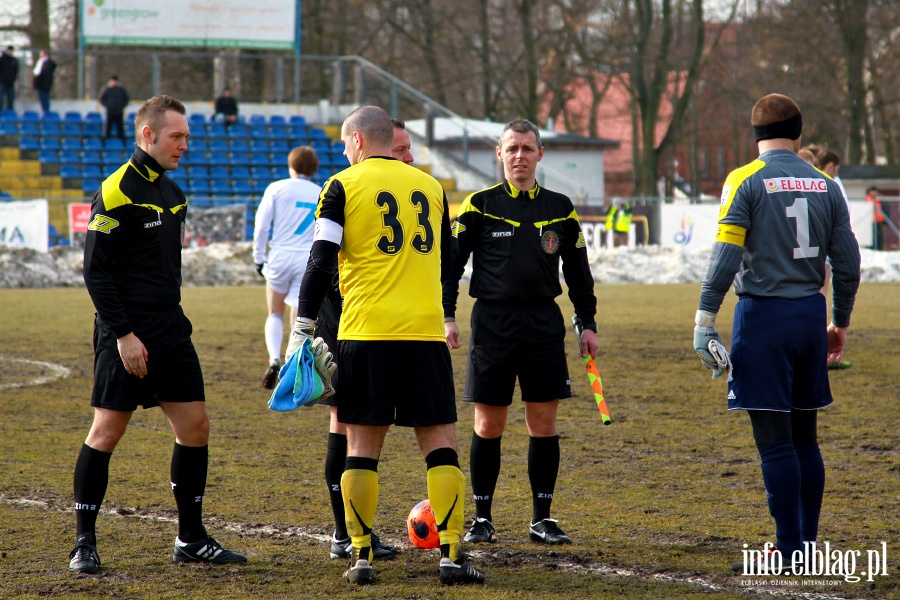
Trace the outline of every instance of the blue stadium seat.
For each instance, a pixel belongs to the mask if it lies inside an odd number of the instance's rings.
[[[188,143],[188,148],[190,152],[209,152],[209,146],[208,142],[204,139],[195,139],[191,138]]]
[[[22,137],[19,139],[18,148],[22,151],[38,151],[40,148],[40,146],[37,138],[33,137]]]
[[[289,132],[286,128],[278,127],[274,127],[269,129],[269,139],[275,140],[280,139],[286,140],[289,136]]]
[[[90,111],[85,114],[84,118],[84,122],[89,123],[98,123],[103,124],[103,118],[102,113],[94,111]]]
[[[320,128],[314,127],[310,127],[307,132],[307,136],[312,140],[330,140],[330,138],[324,130]]]
[[[248,123],[251,125],[266,125],[266,119],[264,115],[260,114],[251,114],[248,119]]]
[[[14,136],[19,134],[17,124],[11,121],[0,121],[0,135]]]
[[[191,127],[192,132],[195,125],[205,125],[206,121],[206,115],[199,113],[191,113],[188,117],[188,122]]]
[[[346,156],[342,155],[332,155],[331,162],[332,168],[337,167],[340,171],[350,166],[349,160]]]
[[[320,140],[314,140],[311,142],[311,146],[318,156],[321,158],[323,155],[327,157],[331,155],[331,143],[325,140],[318,139]]]
[[[81,172],[82,178],[89,179],[101,179],[103,176],[100,165],[98,164],[87,164],[82,167]]]
[[[49,164],[55,164],[59,162],[59,158],[58,151],[50,149],[42,149],[38,151],[37,159],[42,163]]]
[[[46,111],[42,116],[42,121],[46,123],[47,122],[53,122],[58,123],[62,120],[59,113],[55,111]]]
[[[57,151],[61,149],[61,145],[60,138],[56,137],[42,137],[39,142],[41,150],[50,150]]]
[[[267,153],[270,151],[269,142],[263,139],[251,139],[249,146],[250,151],[257,153]]]
[[[7,109],[2,109],[0,112],[0,121],[19,122],[19,117],[15,110]]]
[[[249,196],[253,194],[253,190],[252,185],[250,181],[246,179],[234,179],[232,185],[232,194],[236,196]]]
[[[230,175],[233,180],[240,179],[251,179],[250,171],[249,167],[245,165],[237,165],[231,167],[230,171]]]
[[[312,177],[312,181],[321,184],[325,182],[332,174],[331,170],[327,168],[320,167]]]
[[[265,192],[267,188],[271,181],[265,180],[261,180],[257,179],[253,186],[253,193],[258,196],[262,196]]]
[[[60,135],[59,126],[59,121],[52,121],[48,123],[41,123],[39,127],[39,131],[41,132],[41,135]]]
[[[196,140],[203,140],[207,139],[209,135],[207,127],[205,124],[195,124],[190,126],[191,138],[189,145]]]
[[[106,164],[101,165],[102,174],[102,178],[106,178],[113,174],[117,170],[121,167],[121,163],[117,164],[111,164],[113,163],[108,164],[104,163]]]
[[[250,151],[250,146],[246,139],[235,139],[230,142],[230,150],[233,152],[243,152],[245,153]]]
[[[250,167],[254,166],[267,167],[269,166],[269,159],[267,154],[259,153],[251,153]]]
[[[271,115],[269,118],[269,125],[275,127],[286,127],[288,123],[286,118],[282,115]]]
[[[85,194],[94,195],[101,186],[102,181],[99,178],[95,179],[83,179],[81,188]]]
[[[214,138],[209,140],[209,151],[212,153],[219,154],[223,155],[229,152],[229,147],[228,142],[224,139]]]
[[[133,123],[136,116],[136,112],[135,111],[131,111],[126,114],[125,121]]]
[[[247,126],[240,124],[235,124],[225,129],[228,137],[233,140],[236,139],[246,139],[250,137],[250,133]]]
[[[38,123],[40,120],[40,115],[37,111],[29,110],[25,110],[22,114],[19,121],[25,122],[29,122]]]
[[[64,137],[82,137],[82,125],[77,123],[64,122],[60,129],[60,134]]]
[[[134,140],[135,136],[135,131],[133,122],[126,122],[124,129],[125,138],[129,140]]]
[[[116,150],[108,150],[101,152],[101,162],[105,165],[114,165],[119,166],[125,163],[127,159],[124,151]]]
[[[80,166],[81,162],[81,156],[79,151],[75,150],[68,149],[64,149],[59,152],[59,161],[63,164]]]
[[[82,153],[82,164],[89,164],[98,165],[102,164],[100,153],[97,151],[86,151]]]
[[[210,182],[210,189],[213,194],[230,194],[232,189],[231,184],[229,180],[212,179]]]
[[[300,115],[291,115],[288,120],[291,125],[299,125],[306,126],[307,122],[304,116]]]
[[[80,137],[63,137],[61,140],[61,148],[64,150],[71,150],[80,151],[82,148],[82,141]]]
[[[83,140],[83,149],[89,151],[99,152],[104,150],[104,146],[103,142],[101,138],[94,137],[90,137]]]
[[[251,139],[258,140],[268,140],[270,136],[269,135],[269,130],[265,126],[259,125],[254,125],[250,127],[250,135]]]
[[[104,139],[104,145],[106,149],[111,150],[122,150],[126,149],[126,143],[120,138],[115,137],[111,138]]]
[[[184,155],[182,161],[186,157],[188,158],[188,162],[185,164],[189,164],[193,166],[206,166],[211,164],[210,160],[205,152],[189,152]]]
[[[100,123],[86,122],[82,127],[82,132],[84,136],[102,137],[104,134],[103,127]],[[128,127],[126,124],[126,136],[129,136],[127,131]],[[133,134],[133,127],[132,132]]]
[[[190,166],[186,166],[184,170],[186,176],[192,179],[205,179],[209,177],[209,169],[205,166],[192,165]]]
[[[63,178],[72,179],[77,179],[81,178],[81,167],[75,164],[65,164],[60,167],[59,175]]]
[[[225,126],[221,124],[211,124],[208,129],[208,137],[213,138],[224,138],[228,136]]]
[[[224,166],[220,165],[210,166],[208,173],[208,178],[213,179],[226,180],[230,178],[230,172],[228,168]]]
[[[64,123],[72,123],[81,124],[83,120],[82,114],[77,111],[65,111],[63,118]]]
[[[189,182],[189,188],[191,193],[195,193],[208,194],[212,191],[210,189],[209,182],[205,179],[190,179]]]
[[[331,151],[332,155],[342,155],[345,149],[345,143],[341,140],[336,140],[331,145]]]
[[[257,181],[263,181],[268,182],[272,180],[272,173],[270,169],[266,166],[253,166],[250,170],[250,178]]]
[[[272,176],[274,180],[286,179],[290,177],[290,174],[286,166],[282,166],[280,167],[276,167],[272,168]]]
[[[189,206],[195,208],[209,208],[213,206],[213,202],[210,196],[197,194],[192,194],[189,200]]]
[[[19,135],[26,136],[32,136],[36,137],[40,135],[40,131],[37,122],[24,121],[19,124],[18,132],[19,130]]]
[[[282,153],[275,153],[273,152],[268,155],[267,165],[271,167],[276,168],[285,167],[286,163],[286,154]]]
[[[229,155],[229,165],[234,166],[238,165],[251,166],[251,158],[252,154],[247,152],[231,152]]]
[[[289,143],[287,139],[277,139],[270,142],[270,149],[272,153],[281,153],[285,155],[285,160],[287,155],[292,148]]]

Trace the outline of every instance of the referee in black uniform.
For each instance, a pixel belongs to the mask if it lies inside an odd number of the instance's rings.
[[[145,101],[135,117],[137,147],[129,161],[104,181],[92,201],[92,214],[86,238],[83,278],[96,310],[93,341],[95,353],[93,394],[94,421],[75,464],[74,495],[77,528],[75,546],[70,555],[70,570],[85,573],[97,573],[100,562],[94,526],[107,488],[110,458],[137,407],[161,407],[176,436],[171,463],[171,484],[178,510],[178,530],[173,557],[177,562],[237,563],[247,561],[243,555],[225,549],[206,533],[202,520],[202,503],[207,479],[209,426],[201,367],[191,339],[192,326],[180,307],[181,251],[187,205],[183,191],[165,173],[178,167],[190,134],[183,103],[165,94]]]
[[[470,466],[476,513],[465,542],[491,542],[494,532],[491,509],[501,461],[501,439],[518,377],[530,439],[528,465],[533,501],[533,517],[528,531],[532,541],[559,545],[572,540],[549,515],[559,467],[560,451],[556,422],[559,399],[572,396],[564,347],[567,327],[555,299],[562,293],[559,277],[559,260],[577,316],[585,323],[580,352],[594,356],[598,347],[595,322],[596,300],[582,230],[570,198],[537,185],[535,172],[544,152],[538,127],[526,119],[517,119],[504,126],[496,153],[504,168],[506,181],[466,198],[453,225],[453,273],[443,284],[445,332],[450,348],[460,348],[455,315],[459,281],[470,255],[474,255],[469,295],[477,299],[472,312],[467,374],[463,399],[475,403],[475,418],[470,455]]]

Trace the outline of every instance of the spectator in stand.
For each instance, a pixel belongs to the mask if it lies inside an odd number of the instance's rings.
[[[13,54],[14,46],[8,46],[0,55],[0,108],[14,110],[15,90],[15,85],[17,80],[19,68],[18,61]]]
[[[228,126],[234,124],[238,119],[238,105],[236,100],[233,96],[230,87],[225,87],[221,95],[215,100],[214,111],[214,122]]]
[[[99,102],[106,110],[106,125],[104,138],[108,140],[111,136],[113,127],[117,129],[117,136],[124,141],[125,140],[124,123],[124,112],[130,100],[127,90],[119,83],[119,79],[117,75],[112,75],[100,96]]]
[[[37,92],[43,113],[46,114],[50,109],[50,95],[53,85],[54,73],[56,68],[56,64],[50,56],[49,51],[45,50],[40,50],[40,57],[33,70],[33,87]]]
[[[883,232],[887,213],[882,205],[880,201],[880,192],[878,188],[873,186],[867,189],[865,201],[872,205],[872,222],[873,230],[872,237],[873,241],[872,248],[875,250],[883,250]]]

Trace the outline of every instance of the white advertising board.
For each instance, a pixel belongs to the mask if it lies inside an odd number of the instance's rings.
[[[661,211],[660,245],[666,247],[711,247],[716,238],[719,204],[662,204]],[[864,202],[850,202],[850,216],[851,226],[861,247],[870,246],[872,242],[871,213],[871,206]]]
[[[30,248],[44,252],[48,252],[48,202],[44,199],[39,200],[19,201],[0,203],[0,245],[18,248]]]
[[[143,0],[80,0],[83,38],[85,44],[143,45],[152,46],[207,47],[269,49],[293,49],[296,35],[297,0],[194,0],[187,2],[180,0],[156,0],[150,3]]]

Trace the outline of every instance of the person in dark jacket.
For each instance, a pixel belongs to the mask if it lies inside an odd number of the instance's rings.
[[[221,95],[215,100],[214,107],[214,122],[229,126],[238,121],[238,105],[236,100],[233,96],[231,89],[225,86]]]
[[[14,46],[8,46],[0,55],[0,107],[10,110],[14,110],[15,88],[19,68],[18,61],[13,54]]]
[[[50,109],[50,95],[53,85],[54,74],[56,67],[56,63],[52,59],[47,50],[41,50],[40,57],[33,70],[33,87],[37,92],[43,113],[47,113]]]
[[[104,137],[107,139],[111,136],[113,127],[117,129],[117,134],[120,139],[125,139],[124,126],[124,111],[130,100],[128,93],[124,87],[119,84],[119,79],[116,75],[112,75],[107,85],[101,94],[98,102],[105,107],[107,114],[105,133]]]

